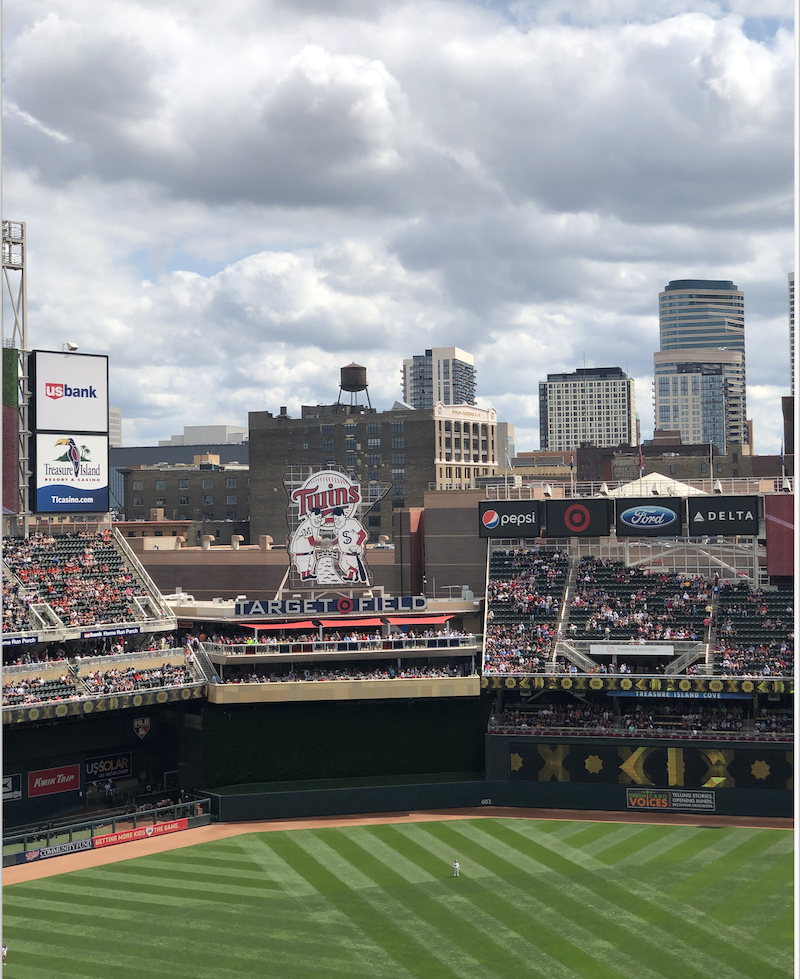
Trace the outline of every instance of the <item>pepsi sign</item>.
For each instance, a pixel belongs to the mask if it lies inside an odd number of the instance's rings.
[[[521,500],[519,501],[487,501],[479,503],[479,536],[483,538],[521,538],[538,536],[540,521],[539,512],[540,502],[533,500]]]
[[[548,537],[561,537],[584,536],[599,537],[608,535],[610,528],[610,502],[605,499],[580,499],[576,500],[549,500],[546,505],[546,528]]]
[[[650,498],[630,498],[616,500],[616,532],[618,537],[628,537],[681,536],[684,501],[679,498],[654,500]]]

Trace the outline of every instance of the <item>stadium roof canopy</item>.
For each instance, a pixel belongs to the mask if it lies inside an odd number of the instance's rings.
[[[701,490],[667,476],[657,473],[651,473],[609,491],[608,496],[612,498],[627,497],[666,496],[680,497],[709,494]]]

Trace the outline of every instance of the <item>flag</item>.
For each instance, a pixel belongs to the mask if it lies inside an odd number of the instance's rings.
[[[643,474],[643,457],[641,443],[638,448],[638,462],[639,472],[640,478]]]
[[[573,454],[571,454],[570,459],[570,467],[571,473],[574,468],[574,458]]]

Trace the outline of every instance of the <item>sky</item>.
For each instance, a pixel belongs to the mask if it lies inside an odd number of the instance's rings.
[[[195,424],[247,425],[247,413],[336,401],[340,367],[354,361],[367,367],[372,405],[383,411],[401,397],[400,362],[433,346],[459,346],[475,355],[479,403],[516,425],[518,451],[539,448],[538,382],[553,372],[617,365],[634,377],[644,438],[653,435],[652,356],[658,348],[658,294],[672,278],[730,279],[745,292],[748,415],[754,419],[756,453],[778,453],[782,435],[780,397],[789,393],[788,274],[793,268],[793,1],[780,0],[279,0],[5,0],[3,22],[3,218],[26,222],[29,346],[59,350],[65,340],[110,357],[110,400],[122,408],[124,445],[154,444]]]

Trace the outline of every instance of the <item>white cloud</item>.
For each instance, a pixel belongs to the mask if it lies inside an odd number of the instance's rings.
[[[686,3],[677,0],[513,3],[496,9],[470,2],[339,3],[184,0],[9,0],[5,10],[5,215],[28,223],[30,327],[34,346],[58,345],[66,336],[112,357],[112,400],[123,405],[126,441],[157,440],[200,420],[244,424],[247,410],[334,399],[340,366],[354,359],[369,367],[374,403],[387,408],[399,394],[399,360],[432,344],[457,344],[476,354],[480,398],[519,426],[519,448],[537,447],[537,382],[549,372],[589,366],[622,366],[637,378],[637,403],[646,434],[652,427],[649,381],[657,341],[656,296],[670,278],[731,278],[746,292],[748,377],[759,451],[774,451],[781,436],[779,394],[788,384],[786,279],[792,260],[792,41],[788,4],[780,0]]]

